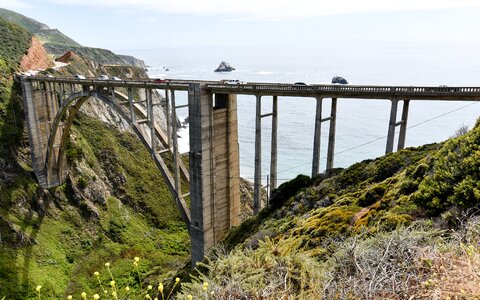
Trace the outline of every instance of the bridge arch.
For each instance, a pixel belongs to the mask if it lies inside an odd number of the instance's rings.
[[[136,123],[125,109],[125,108],[118,103],[128,101],[128,97],[118,92],[112,91],[115,96],[108,95],[106,90],[83,90],[69,95],[61,104],[53,120],[48,137],[45,160],[44,165],[47,177],[57,177],[60,182],[64,182],[66,174],[64,169],[65,161],[65,152],[66,146],[70,133],[71,126],[76,118],[81,107],[88,99],[93,98],[97,99],[112,109],[124,120],[128,123],[136,136],[140,139],[143,144],[152,154],[152,158],[162,174],[172,195],[175,200],[180,213],[188,228],[190,227],[190,214],[186,204],[175,189],[171,177],[168,173],[168,167],[156,150],[156,144],[151,142],[152,138],[147,133],[140,123]],[[138,119],[145,117],[140,111],[142,109],[136,108]],[[160,135],[164,136],[164,133],[155,128],[155,136]],[[164,147],[168,147],[161,139],[160,140]]]
[[[120,117],[127,122],[149,151],[155,163],[163,176],[189,231],[192,248],[192,264],[202,260],[205,253],[223,238],[231,227],[239,224],[240,218],[239,158],[236,95],[229,93],[214,93],[202,82],[178,82],[156,83],[146,80],[104,81],[94,79],[80,80],[71,78],[21,77],[23,97],[31,151],[33,169],[40,185],[45,188],[57,186],[63,183],[66,177],[65,166],[65,151],[71,127],[82,105],[90,98],[96,98],[117,112]],[[176,108],[189,107],[190,135],[189,170],[187,170],[179,157],[176,130]],[[167,105],[171,105],[172,128],[165,134],[155,121],[154,107],[161,103],[153,103],[152,93],[153,89],[164,89],[167,93]],[[176,106],[174,91],[188,91],[188,105]],[[182,195],[181,176],[189,185],[189,193]],[[170,158],[173,153],[173,171],[166,164],[164,158],[165,152]],[[134,99],[134,91],[145,93],[145,98],[141,100]],[[183,198],[190,194],[190,205],[188,209]],[[119,87],[127,90],[127,96],[117,91]]]

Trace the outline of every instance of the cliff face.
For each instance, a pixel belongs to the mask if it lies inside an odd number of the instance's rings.
[[[66,184],[49,190],[40,188],[32,171],[27,135],[23,126],[22,93],[20,85],[12,80],[12,69],[19,72],[21,60],[23,69],[43,68],[48,66],[47,56],[37,39],[30,45],[31,35],[23,29],[0,18],[0,40],[12,47],[0,47],[0,67],[5,76],[0,77],[0,272],[0,299],[35,299],[35,287],[42,284],[42,299],[60,299],[69,294],[79,294],[84,291],[92,295],[98,284],[90,278],[94,270],[103,271],[105,261],[111,262],[114,276],[122,273],[136,255],[142,258],[141,270],[158,270],[150,274],[156,280],[163,278],[181,266],[188,257],[189,242],[187,230],[178,213],[175,203],[149,153],[137,138],[128,132],[119,132],[114,125],[119,118],[101,104],[90,98],[72,127],[66,151],[68,166],[68,174]],[[55,76],[79,74],[94,76],[104,73],[125,78],[146,76],[144,69],[124,66],[107,68],[94,61],[75,55],[69,55],[68,65],[58,70],[49,69],[41,73],[52,72]]]
[[[20,64],[21,70],[25,71],[28,70],[45,69],[53,66],[54,64],[52,58],[48,54],[42,45],[40,41],[36,37],[32,37],[31,45],[26,54],[23,56]]]

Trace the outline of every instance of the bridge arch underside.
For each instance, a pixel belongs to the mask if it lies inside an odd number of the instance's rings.
[[[172,195],[176,201],[177,207],[188,228],[190,227],[190,213],[185,202],[179,193],[175,188],[174,180],[170,174],[168,166],[160,154],[160,152],[168,152],[169,146],[165,143],[165,139],[159,137],[159,135],[165,136],[154,123],[152,119],[146,120],[145,115],[150,116],[150,111],[144,112],[140,106],[135,108],[136,114],[132,113],[133,109],[129,111],[124,107],[118,104],[122,102],[128,102],[128,97],[115,91],[115,97],[111,97],[111,92],[106,90],[94,90],[92,91],[83,91],[74,93],[62,102],[53,120],[48,138],[48,142],[46,147],[45,164],[45,169],[48,186],[56,186],[63,183],[66,178],[66,170],[65,166],[66,162],[65,151],[70,132],[71,127],[82,105],[90,98],[95,98],[107,105],[129,124],[135,134],[150,152],[155,163],[163,176]],[[183,173],[184,177],[188,180],[188,174]],[[135,121],[135,119],[142,120],[142,122]],[[159,152],[158,148],[164,148]]]

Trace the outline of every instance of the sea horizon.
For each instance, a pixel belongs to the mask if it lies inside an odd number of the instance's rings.
[[[147,64],[149,77],[211,80],[236,79],[248,82],[276,82],[316,84],[329,83],[334,76],[343,76],[350,84],[450,86],[480,86],[480,59],[476,55],[478,47],[399,47],[391,46],[378,47],[361,45],[353,48],[336,47],[314,48],[283,48],[274,53],[271,47],[257,48],[218,47],[198,48],[183,47],[136,51],[132,53]],[[347,167],[362,160],[375,158],[384,155],[390,108],[390,100],[339,99],[338,103],[335,157],[334,167]],[[279,97],[278,179],[281,183],[300,174],[311,175],[315,105],[315,99],[284,97]],[[406,148],[445,140],[454,135],[456,130],[463,126],[473,127],[480,111],[480,106],[475,102],[411,101],[409,115],[406,143]],[[255,97],[238,95],[239,132],[241,176],[253,180],[255,115]],[[262,171],[265,178],[269,174],[270,142],[270,118],[262,119]],[[328,123],[322,126],[321,171],[325,168]],[[223,73],[213,72],[221,61],[226,61],[236,68],[235,72]],[[188,130],[184,128],[179,134],[181,138],[181,151],[188,151]],[[262,97],[262,113],[271,112],[271,97]],[[177,103],[182,104],[187,103],[187,93],[177,92]],[[330,99],[325,99],[324,104],[324,117],[329,114]],[[178,116],[183,119],[189,114],[186,110],[178,110]],[[398,117],[402,113],[399,106]]]

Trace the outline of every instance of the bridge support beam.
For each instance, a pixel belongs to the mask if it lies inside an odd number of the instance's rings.
[[[409,106],[409,101],[411,100],[405,99],[403,100],[403,104],[401,120],[398,122],[396,121],[399,99],[392,99],[388,133],[387,137],[387,141],[385,154],[393,152],[395,136],[395,127],[400,126],[399,138],[398,141],[397,150],[402,150],[405,146],[406,133],[408,116]]]
[[[25,115],[29,136],[33,170],[41,186],[47,188],[57,186],[63,182],[64,174],[52,173],[48,171],[45,163],[45,159],[47,151],[48,138],[50,133],[50,127],[58,107],[53,96],[53,92],[50,85],[45,82],[36,82],[35,84],[28,80],[22,79],[23,98]],[[54,144],[58,146],[61,142],[61,134],[58,132],[54,139]],[[56,147],[53,151],[59,151]]]
[[[332,98],[331,107],[330,120],[329,135],[328,144],[327,157],[326,172],[331,171],[329,170],[333,169],[334,163],[334,159],[335,139],[336,125],[337,103],[337,98]]]
[[[323,98],[317,96],[316,101],[316,111],[315,120],[314,143],[313,147],[312,170],[312,177],[316,176],[319,172],[320,157],[321,135],[322,112],[322,104]]]
[[[190,199],[191,221],[190,232],[192,247],[192,265],[203,259],[205,254],[219,241],[223,238],[231,227],[240,223],[239,159],[236,95],[219,94],[211,95],[204,84],[192,83],[189,88],[190,148]]]
[[[409,103],[410,100],[403,100],[402,117],[400,127],[399,140],[397,150],[401,150],[405,148],[406,133],[407,123],[408,117]]]
[[[261,154],[262,149],[261,144],[261,106],[262,108],[261,99],[261,95],[256,95],[256,108],[255,131],[255,153],[254,176],[254,193],[253,214],[256,216],[262,207],[261,200],[261,181],[262,177]]]
[[[387,137],[387,141],[385,154],[391,153],[393,151],[394,143],[396,120],[398,104],[398,100],[396,99],[391,99],[391,108],[390,115],[388,132]]]
[[[272,121],[271,144],[271,149],[270,172],[270,192],[277,188],[277,146],[278,124],[278,96],[273,96],[272,105]]]

